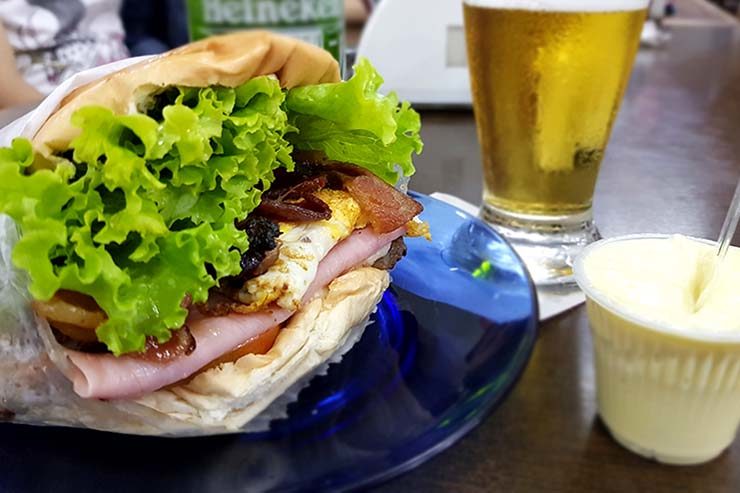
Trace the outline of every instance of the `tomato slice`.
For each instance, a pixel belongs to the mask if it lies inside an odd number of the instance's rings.
[[[277,325],[254,337],[248,340],[232,351],[213,361],[194,374],[182,380],[167,386],[163,389],[170,389],[187,383],[201,373],[225,363],[234,362],[244,356],[250,354],[266,354],[273,346],[281,327]]]
[[[277,325],[264,332],[248,340],[232,351],[215,360],[204,367],[202,371],[212,368],[224,363],[233,362],[248,354],[265,354],[273,347],[281,326]]]

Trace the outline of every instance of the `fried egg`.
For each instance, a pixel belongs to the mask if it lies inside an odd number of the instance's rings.
[[[303,297],[316,275],[319,263],[336,244],[350,235],[355,229],[364,227],[367,223],[362,216],[359,204],[345,191],[325,189],[314,194],[330,207],[332,214],[330,219],[308,223],[280,223],[281,234],[280,240],[281,244],[278,259],[265,273],[248,281],[240,291],[238,295],[240,301],[256,311],[272,303],[284,308],[294,310],[299,308]]]

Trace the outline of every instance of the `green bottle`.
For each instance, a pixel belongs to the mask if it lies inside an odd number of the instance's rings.
[[[344,7],[343,0],[187,0],[188,21],[191,40],[198,40],[215,34],[244,29],[266,29],[303,40],[328,50],[343,66],[344,30]]]

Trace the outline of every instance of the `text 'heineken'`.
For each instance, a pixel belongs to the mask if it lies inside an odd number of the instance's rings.
[[[262,28],[297,38],[321,47],[330,52],[337,60],[341,62],[344,24],[343,13],[343,0],[188,0],[187,4],[191,39],[200,39],[216,34],[241,29]]]

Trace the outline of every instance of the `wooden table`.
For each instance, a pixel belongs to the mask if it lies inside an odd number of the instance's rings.
[[[665,49],[639,52],[630,85],[607,152],[595,195],[595,217],[604,237],[641,232],[682,233],[711,239],[717,235],[740,172],[740,28],[699,26],[673,29],[673,39]],[[710,464],[692,467],[669,467],[645,460],[616,445],[597,418],[591,342],[585,310],[582,306],[542,324],[538,343],[527,369],[508,399],[481,425],[459,443],[407,475],[379,487],[377,491],[464,492],[671,492],[740,492],[740,441]],[[423,114],[425,152],[417,161],[418,174],[412,180],[413,188],[426,193],[442,190],[476,203],[480,201],[481,175],[473,117],[469,112]]]

